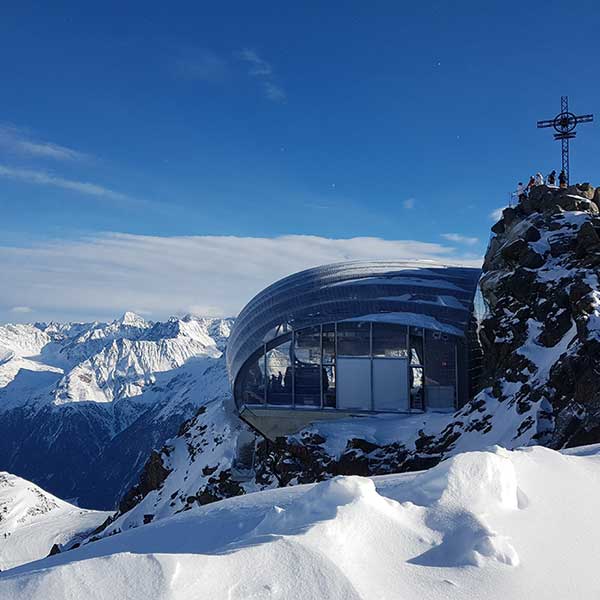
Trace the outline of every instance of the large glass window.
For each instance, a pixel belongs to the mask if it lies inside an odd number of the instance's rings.
[[[373,323],[373,356],[379,357],[400,358],[408,357],[407,340],[407,330],[406,326],[402,325],[383,323],[376,323]]]
[[[456,401],[456,340],[447,334],[418,327],[387,323],[344,322],[305,328],[266,344],[266,354],[258,352],[242,370],[236,393],[243,403],[314,407],[368,409],[381,407],[399,409],[409,406],[416,409],[452,409]],[[375,376],[374,383],[376,395],[372,398],[371,376],[374,371],[372,361],[379,361],[377,367],[381,373]],[[403,393],[394,389],[388,393],[388,379]],[[368,376],[357,374],[366,363]],[[392,362],[405,371],[395,372]],[[407,387],[410,391],[410,400],[405,396]],[[360,396],[360,400],[353,401],[354,396]]]
[[[323,391],[324,405],[325,407],[334,408],[336,407],[336,385],[335,366],[323,366]]]
[[[410,365],[421,366],[424,364],[424,356],[423,329],[418,327],[410,327],[409,343],[410,347]]]
[[[425,338],[425,363],[426,367],[425,380],[425,396],[427,408],[438,409],[453,409],[455,404],[456,378],[456,371],[455,342],[453,338],[445,333],[427,330]]]
[[[322,325],[322,342],[323,364],[323,407],[336,408],[336,372],[335,361],[336,355],[335,328],[334,324]]]
[[[328,325],[323,325],[322,330],[322,340],[323,362],[324,365],[334,364],[335,360],[335,324],[330,324]]]
[[[261,354],[248,362],[241,373],[240,382],[241,397],[244,404],[261,404],[265,402],[265,384],[264,361],[264,354]]]
[[[416,367],[412,366],[409,370],[410,380],[410,408],[422,410],[424,409],[424,375],[422,367]]]
[[[426,385],[454,385],[456,373],[455,360],[455,343],[451,336],[443,333],[428,330],[426,333],[425,346]]]
[[[294,351],[297,362],[305,364],[320,364],[321,360],[321,352],[320,327],[312,327],[296,331],[294,338]]]
[[[295,404],[301,406],[321,406],[321,390],[323,379],[323,374],[321,364],[321,345],[320,328],[318,326],[297,331],[294,335],[294,352],[295,362],[294,367],[295,389]]]
[[[366,322],[347,322],[345,323],[339,323],[337,327],[337,346],[338,356],[369,356],[370,352],[370,323]]]
[[[291,350],[292,348],[291,340],[288,339],[276,347],[268,350],[266,358],[267,392],[267,400],[268,404],[279,405],[288,405],[292,404],[292,387],[293,383],[292,372]]]

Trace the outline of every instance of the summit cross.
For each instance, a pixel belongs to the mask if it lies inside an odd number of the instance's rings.
[[[578,116],[569,111],[568,106],[568,96],[561,96],[561,111],[554,119],[537,121],[537,128],[544,128],[553,127],[556,132],[554,135],[554,140],[561,140],[562,171],[565,173],[567,184],[570,182],[569,174],[569,140],[576,137],[576,133],[575,129],[577,124],[589,122],[593,121],[593,114],[582,115]]]

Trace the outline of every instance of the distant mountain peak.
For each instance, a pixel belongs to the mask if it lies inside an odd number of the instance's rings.
[[[144,318],[134,312],[130,311],[125,311],[121,318],[117,320],[120,324],[130,326],[143,327],[149,325]]]

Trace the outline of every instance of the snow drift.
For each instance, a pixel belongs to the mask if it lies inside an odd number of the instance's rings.
[[[340,477],[318,484],[258,492],[191,509],[183,514],[161,520],[0,575],[0,598],[45,599],[68,597],[98,599],[124,597],[131,599],[243,599],[256,598],[317,600],[484,598],[593,598],[600,592],[600,576],[596,568],[600,555],[600,521],[597,517],[597,498],[600,493],[600,445],[563,453],[539,447],[510,451],[499,448],[457,455],[426,472],[368,478]]]

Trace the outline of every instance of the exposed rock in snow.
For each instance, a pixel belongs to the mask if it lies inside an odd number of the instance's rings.
[[[150,452],[176,433],[182,421],[189,418],[206,402],[227,397],[229,389],[222,355],[232,320],[191,317],[173,318],[163,323],[150,323],[131,312],[111,323],[10,325],[0,327],[0,467],[27,477],[62,497],[77,497],[82,505],[111,508],[134,483]]]
[[[48,556],[53,547],[59,549],[82,540],[89,532],[95,529],[108,517],[109,513],[81,509],[55,497],[30,482],[5,472],[0,472],[0,570],[4,571],[25,563],[37,560]]]
[[[315,485],[292,487],[250,494],[205,506],[98,541],[0,575],[0,597],[40,600],[68,597],[79,598],[180,599],[200,596],[213,599],[279,598],[309,600],[375,600],[393,598],[428,600],[447,598],[503,600],[507,598],[594,598],[600,586],[598,570],[600,522],[597,518],[597,498],[600,493],[600,447],[585,448],[579,456],[537,447],[512,452],[498,448],[456,456],[425,473],[400,474],[374,478],[341,477]]]
[[[221,499],[273,486],[272,477],[262,482],[253,471],[250,477],[236,478],[236,453],[240,435],[248,434],[247,428],[234,413],[232,399],[220,399],[202,406],[195,417],[182,425],[179,435],[168,442],[161,451],[152,453],[141,474],[139,483],[126,494],[120,502],[119,511],[109,526],[94,537],[105,537]]]
[[[588,183],[562,190],[540,186],[533,189],[527,201],[513,208],[505,208],[502,219],[492,228],[496,235],[491,239],[485,260],[481,288],[488,309],[480,328],[487,386],[477,398],[458,413],[438,441],[440,449],[451,448],[461,450],[472,448],[479,431],[491,442],[512,446],[538,442],[556,448],[600,441],[600,375],[597,370],[597,357],[600,350],[600,333],[598,317],[600,254],[600,219],[593,189]]]

